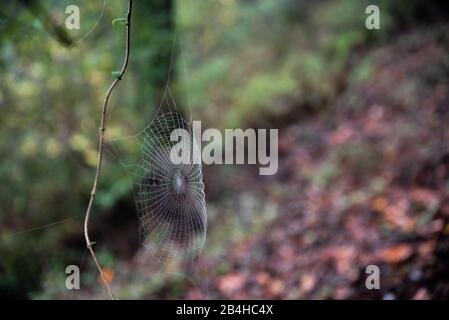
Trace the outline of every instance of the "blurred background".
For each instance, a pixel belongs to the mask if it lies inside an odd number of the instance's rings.
[[[106,136],[108,142],[99,190],[91,221],[91,236],[107,278],[119,299],[217,298],[328,299],[444,299],[449,297],[449,157],[447,124],[449,120],[449,5],[430,1],[287,0],[215,1],[185,0],[134,1],[130,64],[127,72],[111,99]],[[124,54],[124,27],[110,24],[113,19],[126,15],[126,0],[64,1],[23,0],[1,4],[0,20],[0,298],[41,299],[99,299],[108,298],[85,246],[82,224],[94,176],[100,114],[104,95],[113,78],[111,72],[120,68]],[[131,184],[112,146],[114,140],[136,133],[149,123],[161,99],[173,51],[173,69],[169,84],[179,107],[210,128],[279,128],[279,170],[275,176],[259,176],[257,166],[203,166],[209,225],[204,253],[191,270],[148,269],[142,262],[137,217]],[[65,267],[71,263],[81,267],[81,290],[67,291]],[[371,3],[380,7],[380,30],[365,29],[365,8]],[[380,267],[380,290],[365,289],[366,268],[371,263]],[[80,7],[80,30],[65,29],[66,7],[73,4]]]

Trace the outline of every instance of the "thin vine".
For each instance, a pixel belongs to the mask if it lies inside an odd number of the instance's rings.
[[[111,84],[107,92],[103,103],[99,133],[99,144],[95,177],[87,209],[86,209],[84,225],[84,232],[87,248],[91,254],[103,282],[111,299],[115,300],[117,299],[113,293],[104,274],[101,266],[97,258],[93,248],[94,242],[90,240],[89,233],[89,223],[92,207],[96,194],[102,164],[104,140],[104,135],[106,128],[106,117],[109,98],[112,92],[125,73],[128,65],[130,50],[131,24],[132,0],[128,0],[128,10],[126,18],[120,18],[126,26],[126,48],[124,61],[120,71],[112,73],[115,79]]]

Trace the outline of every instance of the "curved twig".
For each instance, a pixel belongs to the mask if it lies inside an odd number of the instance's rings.
[[[89,233],[89,221],[92,207],[96,194],[101,168],[103,153],[104,137],[104,133],[106,129],[106,117],[109,98],[113,90],[122,78],[127,68],[129,60],[130,48],[131,26],[131,22],[132,0],[128,0],[128,10],[126,20],[126,45],[125,58],[120,72],[116,78],[111,84],[106,94],[103,104],[100,128],[98,153],[95,178],[91,192],[89,201],[85,216],[84,227],[84,232],[87,248],[90,252],[104,284],[111,299],[117,299],[109,286],[99,262],[92,247],[95,243],[90,240]]]

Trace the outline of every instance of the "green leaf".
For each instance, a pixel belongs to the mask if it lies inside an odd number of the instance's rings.
[[[114,78],[119,79],[120,79],[120,71],[112,71],[111,73]]]
[[[124,25],[128,25],[126,24],[128,23],[126,18],[117,18],[112,21],[112,26],[114,27],[118,24]]]

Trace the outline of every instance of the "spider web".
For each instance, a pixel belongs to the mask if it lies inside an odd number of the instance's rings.
[[[195,260],[201,253],[204,247],[207,224],[207,215],[200,157],[200,151],[194,139],[190,123],[186,122],[177,107],[169,88],[167,87],[158,110],[149,124],[141,131],[132,137],[136,141],[141,153],[140,161],[131,165],[124,165],[127,169],[136,179],[134,195],[139,218],[140,234],[143,248],[151,257],[164,264],[174,262],[178,265],[184,266]],[[175,164],[171,161],[170,154],[173,146],[178,143],[182,143],[182,149],[191,151],[190,161],[186,163]],[[175,129],[183,129],[187,131],[191,139],[183,139],[179,141],[171,141],[170,136]]]

